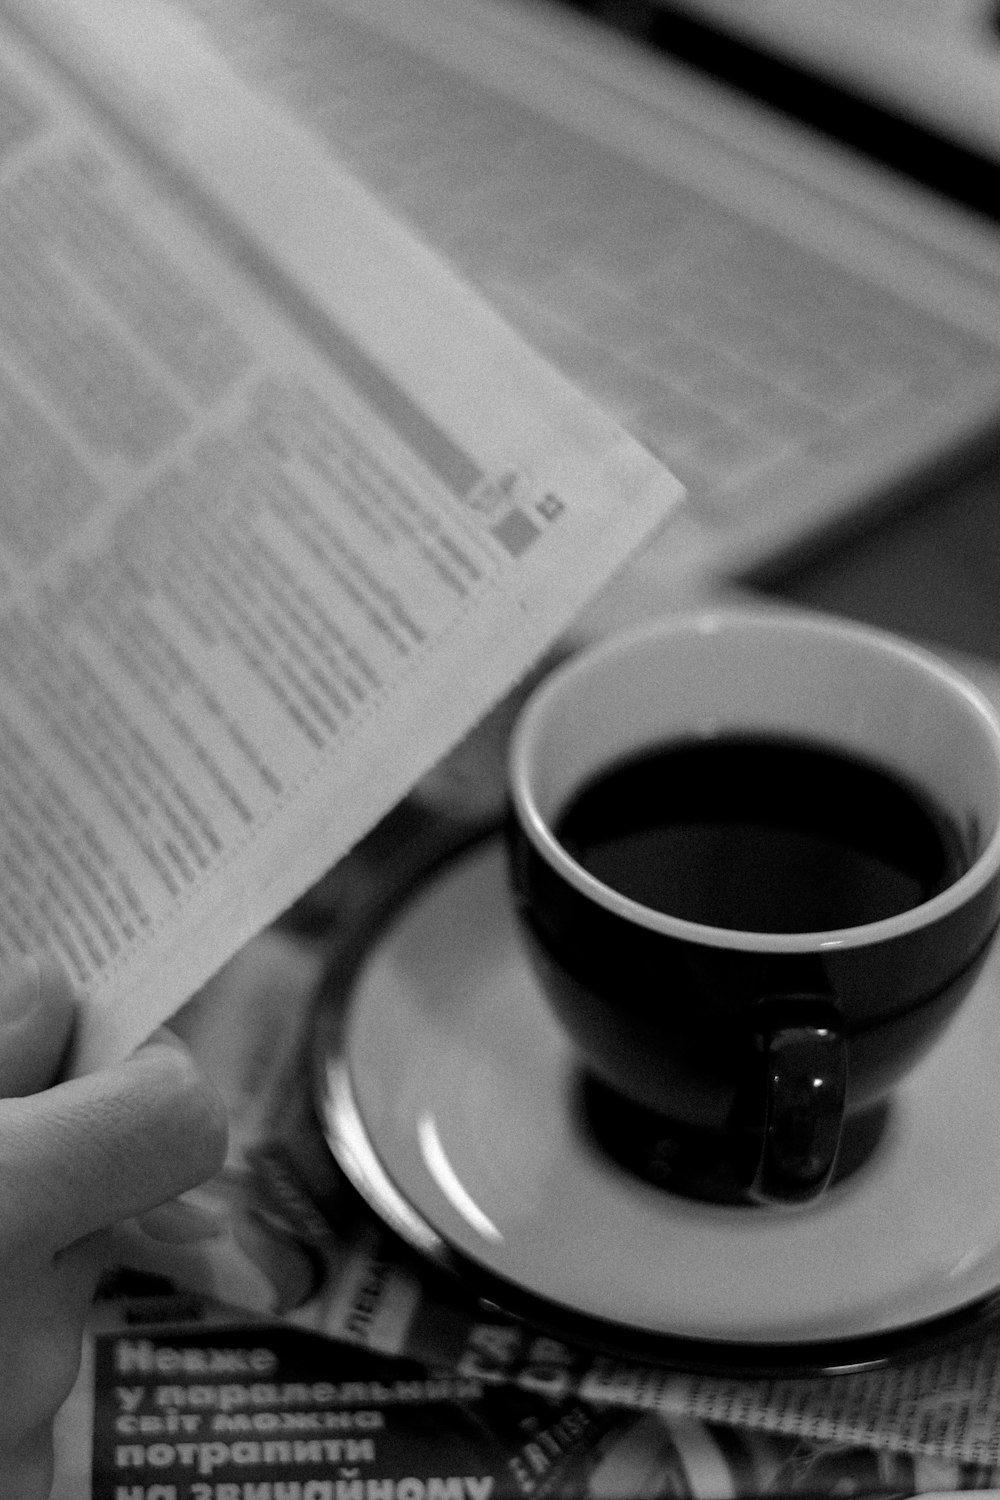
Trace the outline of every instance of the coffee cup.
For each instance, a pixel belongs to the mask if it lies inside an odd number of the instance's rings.
[[[1000,918],[1000,717],[974,684],[934,654],[885,632],[820,615],[737,607],[661,619],[592,644],[555,670],[531,695],[515,726],[510,749],[510,870],[519,923],[538,982],[604,1104],[621,1105],[618,1133],[655,1127],[661,1183],[683,1192],[737,1203],[807,1205],[828,1187],[853,1131],[890,1106],[891,1092],[940,1036],[975,981]]]

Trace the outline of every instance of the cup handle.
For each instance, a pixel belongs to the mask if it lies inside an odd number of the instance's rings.
[[[765,1108],[762,1146],[750,1194],[761,1203],[795,1205],[809,1202],[823,1192],[833,1174],[841,1136],[848,1076],[846,1041],[830,1003],[805,995],[762,1002],[756,1033],[764,1064]]]

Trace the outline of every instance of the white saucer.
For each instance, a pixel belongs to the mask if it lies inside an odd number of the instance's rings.
[[[400,906],[350,977],[347,1015],[321,1044],[318,1102],[331,1148],[358,1188],[406,1238],[430,1255],[452,1254],[465,1270],[482,1274],[487,1296],[530,1313],[600,1346],[684,1357],[690,1363],[753,1367],[854,1368],[992,1314],[1000,1278],[1000,959],[994,955],[950,1031],[895,1096],[885,1131],[868,1160],[813,1207],[793,1211],[703,1205],[674,1197],[618,1168],[581,1130],[575,1104],[580,1077],[523,956],[507,891],[502,846],[492,839],[444,866]]]

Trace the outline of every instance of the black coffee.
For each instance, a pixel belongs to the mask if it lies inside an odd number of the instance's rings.
[[[671,744],[604,771],[574,797],[557,823],[556,834],[575,859],[602,881],[644,905],[700,923],[748,931],[789,933],[825,930],[867,923],[911,909],[954,882],[964,867],[959,836],[946,817],[918,790],[877,766],[807,742],[753,736],[702,739]]]

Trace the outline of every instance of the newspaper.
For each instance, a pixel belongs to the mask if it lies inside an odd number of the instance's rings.
[[[651,456],[551,370],[290,121],[247,89],[183,21],[157,4],[12,3],[0,11],[0,435],[5,457],[0,538],[0,775],[0,954],[50,948],[88,996],[75,1068],[125,1053],[339,858],[507,691],[677,502],[680,487]]]
[[[91,1445],[78,1447],[78,1463],[62,1472],[52,1500],[533,1500],[662,1500],[667,1497],[864,1495],[874,1497],[982,1490],[997,1476],[975,1466],[782,1437],[661,1413],[597,1405],[579,1398],[512,1389],[405,1361],[384,1358],[283,1327],[230,1327],[221,1323],[180,1328],[111,1327],[95,1336],[90,1353],[93,1398],[89,1407]]]

